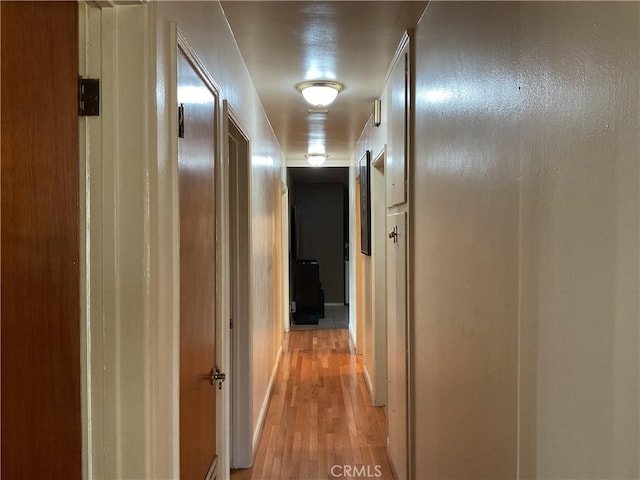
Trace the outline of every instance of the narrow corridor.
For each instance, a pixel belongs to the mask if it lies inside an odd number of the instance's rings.
[[[333,478],[393,478],[385,454],[386,422],[383,408],[372,406],[363,374],[361,357],[354,355],[350,347],[348,329],[295,331],[285,334],[283,353],[264,428],[252,469],[232,471],[231,479],[236,480],[265,480],[288,479],[310,480]]]

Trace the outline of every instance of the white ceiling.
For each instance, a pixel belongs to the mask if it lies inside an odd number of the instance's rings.
[[[416,25],[428,2],[408,1],[251,1],[237,0],[221,2],[228,20],[276,135],[285,154],[289,166],[307,165],[304,158],[310,144],[317,142],[324,143],[329,159],[326,166],[348,164],[354,147],[371,112],[373,102],[383,90],[386,75],[394,54],[405,30]],[[344,83],[345,89],[327,109],[327,113],[308,113],[312,108],[294,87],[300,81],[317,79],[334,80]]]

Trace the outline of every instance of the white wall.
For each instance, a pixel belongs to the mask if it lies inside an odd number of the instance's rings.
[[[220,101],[227,99],[246,129],[251,141],[252,303],[251,328],[252,332],[251,357],[254,366],[250,375],[253,404],[250,414],[256,431],[267,400],[267,392],[282,344],[282,317],[276,313],[278,288],[266,289],[262,285],[273,283],[280,202],[281,151],[268,122],[219,4],[215,2],[183,2],[163,2],[108,8],[104,21],[113,28],[104,30],[116,37],[115,48],[102,60],[113,72],[105,72],[104,91],[115,92],[117,121],[105,116],[104,139],[113,141],[118,152],[115,184],[106,185],[106,214],[115,214],[115,253],[107,249],[104,257],[116,260],[114,290],[105,290],[105,305],[115,304],[116,312],[105,318],[105,333],[116,338],[105,337],[105,419],[109,422],[104,431],[104,465],[98,468],[109,478],[169,478],[177,476],[178,462],[178,330],[177,280],[178,276],[175,113],[175,23],[219,88]],[[228,191],[228,169],[219,159],[218,232],[220,280],[228,273],[228,219],[225,196]],[[217,361],[224,370],[229,368],[227,345],[229,296],[227,282],[218,281],[219,344],[222,352]],[[228,473],[228,452],[221,441],[219,474],[224,478]],[[229,409],[227,389],[219,397],[218,407]],[[229,435],[227,420],[218,424],[220,439]],[[111,211],[109,188],[115,188],[118,206]]]
[[[316,259],[319,264],[320,281],[325,294],[325,303],[344,303],[344,185],[337,183],[297,183],[296,188],[296,203],[298,226],[299,259]]]
[[[578,2],[433,2],[416,31],[416,114],[415,157],[411,184],[415,240],[413,285],[415,393],[415,475],[419,479],[472,478],[608,479],[639,478],[639,230],[639,5],[635,2],[607,3]]]
[[[365,377],[371,391],[373,404],[384,405],[386,401],[386,354],[386,306],[385,295],[375,294],[384,291],[387,270],[376,268],[376,256],[383,254],[386,248],[386,241],[381,244],[377,240],[375,235],[378,229],[386,230],[386,216],[387,212],[385,199],[386,185],[381,189],[375,189],[381,185],[374,181],[376,173],[371,166],[371,193],[372,197],[371,212],[372,217],[371,232],[371,240],[372,256],[364,256],[359,250],[352,253],[363,257],[363,277],[356,286],[363,289],[364,312],[354,312],[359,318],[363,331],[363,364]],[[358,169],[360,160],[368,149],[371,153],[372,162],[385,151],[388,134],[387,95],[386,90],[381,94],[382,104],[382,121],[380,126],[374,127],[371,117],[364,127],[355,149],[352,160],[354,169]],[[380,224],[376,209],[382,209],[384,221]],[[359,226],[356,225],[350,235],[360,236]]]

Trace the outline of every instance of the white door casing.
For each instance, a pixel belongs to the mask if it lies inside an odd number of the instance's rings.
[[[228,286],[230,297],[229,309],[230,315],[231,389],[230,415],[231,419],[230,440],[230,463],[232,468],[246,468],[251,466],[253,453],[252,385],[251,342],[251,270],[250,253],[251,249],[250,196],[250,140],[234,111],[225,99],[223,103],[223,145],[226,150],[224,155],[228,170],[229,262],[229,273]]]
[[[386,203],[386,182],[384,166],[386,158],[386,149],[384,149],[373,159],[371,171],[371,184],[372,200],[371,209],[372,221],[371,225],[372,233],[372,296],[373,336],[372,340],[373,344],[373,389],[372,393],[374,405],[381,406],[386,405],[387,397],[387,305],[386,270],[387,234],[386,222],[387,218]]]

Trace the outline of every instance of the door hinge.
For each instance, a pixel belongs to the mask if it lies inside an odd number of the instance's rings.
[[[184,105],[181,103],[178,108],[178,137],[180,138],[184,138]]]
[[[79,116],[99,116],[100,112],[100,79],[84,78],[79,75],[78,82],[78,112]]]
[[[230,321],[230,329],[233,329],[234,325],[233,318],[231,318]]]

